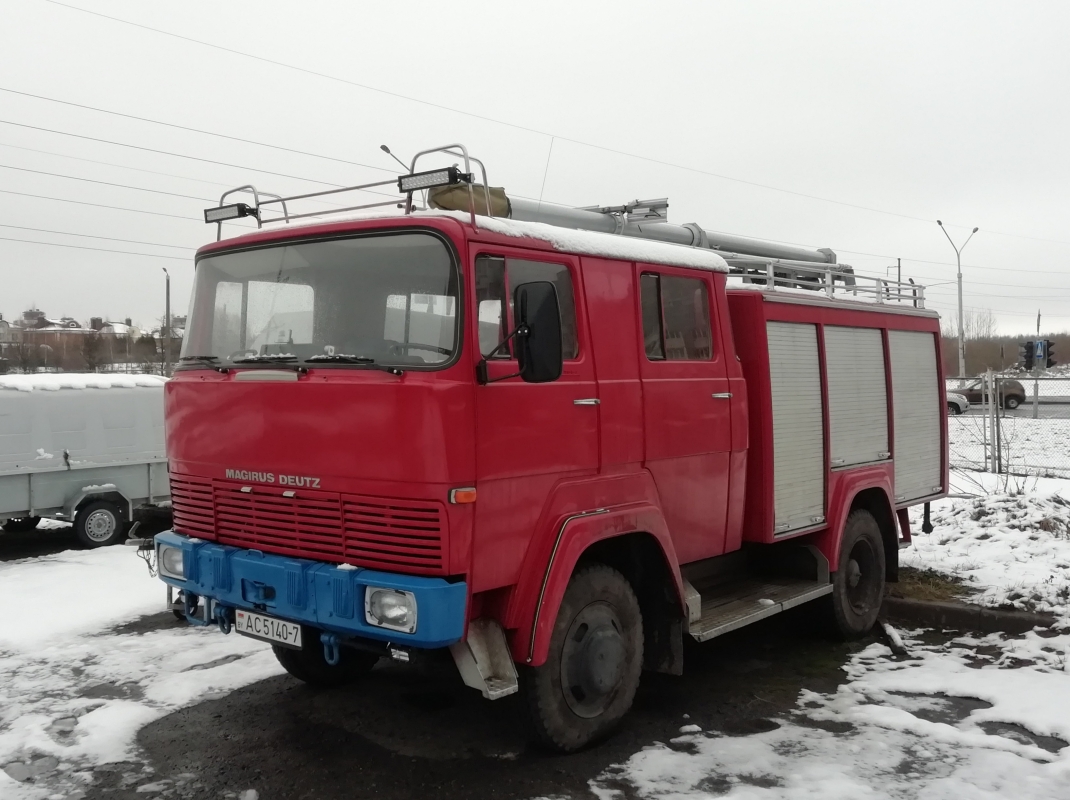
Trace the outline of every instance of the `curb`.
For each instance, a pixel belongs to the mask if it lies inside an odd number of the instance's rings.
[[[1027,632],[1037,627],[1051,628],[1055,621],[1055,616],[1051,614],[1020,611],[1008,611],[952,602],[925,601],[885,596],[881,610],[882,616],[904,622],[908,622],[936,628],[964,629],[986,633],[999,633],[1018,634]]]

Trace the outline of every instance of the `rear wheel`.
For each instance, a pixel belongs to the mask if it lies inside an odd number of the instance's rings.
[[[837,633],[848,639],[858,638],[868,633],[876,623],[884,593],[886,561],[882,536],[876,520],[869,511],[858,509],[849,515],[844,531],[840,550],[839,567],[833,578],[832,617]]]
[[[1004,400],[1004,406],[1008,409],[1013,410],[1019,407],[1020,401],[1018,397],[1014,396],[1007,396]]]
[[[28,532],[36,529],[41,520],[40,516],[33,516],[29,517],[7,519],[2,526],[4,531],[9,533]]]
[[[115,544],[125,539],[125,529],[120,511],[115,505],[107,501],[94,501],[82,507],[75,517],[74,527],[77,537],[85,546],[93,548]]]
[[[306,643],[303,649],[297,650],[276,645],[272,645],[273,652],[278,661],[290,675],[312,686],[324,688],[338,686],[353,682],[371,670],[380,658],[373,653],[343,647],[339,648],[339,663],[335,665],[328,664],[324,656],[324,649],[320,642],[319,631],[306,627],[303,632]]]
[[[580,569],[570,580],[554,626],[546,662],[542,666],[525,669],[521,676],[532,728],[539,741],[547,747],[562,752],[574,751],[609,734],[620,722],[631,706],[639,682],[643,658],[643,632],[640,608],[632,587],[621,573],[605,565],[596,565]]]

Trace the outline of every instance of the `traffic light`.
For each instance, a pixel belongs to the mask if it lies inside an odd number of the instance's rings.
[[[1058,363],[1054,355],[1054,342],[1051,340],[1045,340],[1044,352],[1046,357],[1045,367],[1050,368]]]
[[[1034,367],[1035,345],[1035,341],[1027,341],[1020,344],[1019,349],[1019,367],[1025,370],[1032,370]]]

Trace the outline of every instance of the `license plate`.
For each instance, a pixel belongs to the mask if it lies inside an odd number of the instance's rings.
[[[241,610],[235,610],[235,630],[244,635],[261,640],[273,642],[297,649],[302,649],[302,630],[299,624],[286,621],[259,614]]]

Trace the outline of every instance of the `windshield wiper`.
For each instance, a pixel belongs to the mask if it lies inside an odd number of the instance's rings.
[[[256,355],[238,359],[235,359],[233,363],[282,363],[293,362],[298,360],[297,356],[293,355],[288,355],[280,354],[278,355]]]
[[[305,359],[306,362],[333,363],[341,363],[354,364],[366,368],[379,370],[401,377],[404,373],[403,369],[393,366],[378,364],[372,357],[340,354],[322,354],[309,357]]]
[[[191,363],[195,362],[209,367],[221,373],[228,373],[227,368],[214,363],[219,361],[218,357],[210,355],[196,355],[194,356],[184,356],[179,359],[180,362]]]
[[[308,362],[329,362],[338,363],[371,364],[375,363],[373,358],[364,356],[358,356],[339,354],[321,354],[308,357],[304,360]]]

